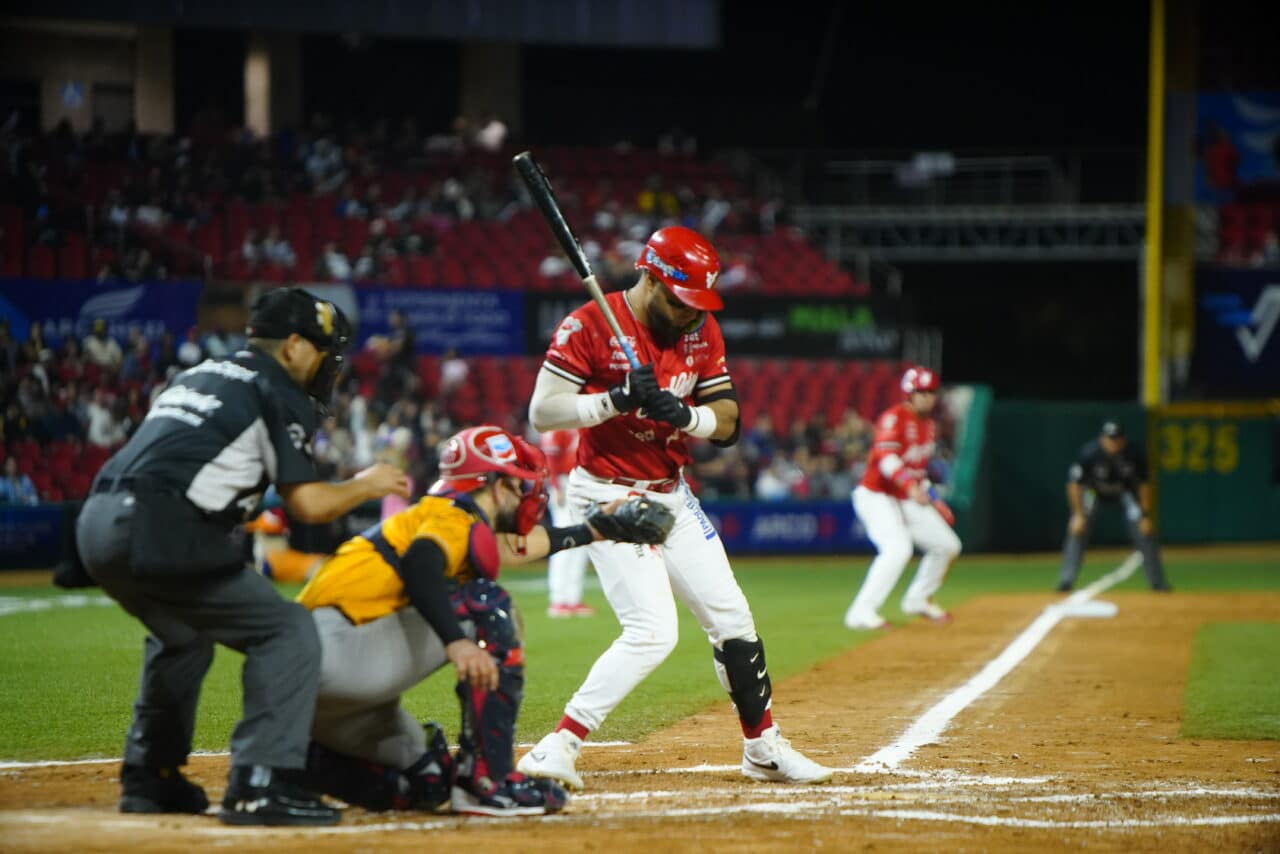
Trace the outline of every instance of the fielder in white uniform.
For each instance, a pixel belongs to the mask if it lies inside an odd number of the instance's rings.
[[[555,552],[548,560],[549,616],[555,618],[594,616],[594,609],[583,603],[583,589],[589,557],[585,549],[568,549]],[[582,519],[571,511],[568,496],[568,477],[575,465],[579,439],[577,430],[554,430],[541,434],[540,447],[546,457],[551,479],[548,512],[553,526],[563,527],[581,523]]]
[[[939,623],[950,622],[950,615],[933,600],[954,558],[961,552],[961,542],[953,529],[954,517],[945,503],[930,491],[926,468],[936,446],[936,425],[930,416],[936,404],[939,379],[937,373],[916,365],[905,372],[900,384],[905,400],[885,411],[877,421],[874,442],[863,480],[852,494],[854,509],[878,552],[860,590],[845,615],[845,627],[856,630],[883,629],[889,625],[879,612],[912,557],[914,545],[924,553],[917,572],[900,605],[905,614],[921,616]]]
[[[596,304],[590,302],[566,317],[557,329],[537,381],[530,408],[530,419],[538,430],[582,428],[576,466],[569,478],[568,498],[573,512],[634,494],[664,503],[676,513],[676,525],[663,546],[593,544],[586,547],[608,600],[622,626],[622,633],[599,659],[567,706],[560,724],[521,759],[517,769],[526,774],[558,780],[577,790],[583,783],[574,766],[583,741],[630,692],[670,654],[677,642],[676,596],[694,613],[712,645],[717,675],[736,706],[744,736],[742,772],[752,779],[804,783],[829,780],[832,772],[794,750],[771,720],[771,682],[749,605],[732,572],[720,538],[681,477],[682,467],[690,461],[685,435],[701,437],[728,446],[739,437],[739,408],[725,361],[723,340],[717,323],[708,313],[724,305],[714,287],[720,262],[712,246],[694,231],[670,226],[653,234],[635,265],[643,271],[634,287],[606,298],[643,367],[633,370]]]

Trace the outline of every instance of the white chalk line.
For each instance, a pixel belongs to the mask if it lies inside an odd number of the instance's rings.
[[[1141,563],[1141,555],[1135,552],[1116,569],[1068,597],[1064,602],[1051,604],[995,658],[990,661],[976,674],[929,709],[893,742],[860,762],[855,768],[861,772],[893,771],[919,748],[935,742],[953,718],[993,687],[1027,657],[1064,616],[1067,607],[1080,605],[1099,593],[1128,578]]]
[[[1073,820],[1027,819],[1013,817],[982,815],[967,815],[924,810],[865,809],[849,809],[838,812],[843,816],[859,816],[900,820],[907,819],[923,821],[954,822],[988,826],[1040,829],[1123,829],[1216,826],[1280,822],[1280,814],[1233,815],[1227,816],[1186,816],[1176,815],[1150,819]]]
[[[29,761],[7,760],[0,761],[0,771],[17,770],[44,767],[56,767],[103,764],[118,764],[122,762],[122,757],[96,758],[73,760],[37,760]],[[613,748],[634,746],[630,741],[597,741],[584,743],[583,748]],[[226,757],[231,754],[226,751],[197,751],[189,754],[194,757]],[[533,748],[537,742],[517,743],[516,748]]]
[[[26,597],[0,596],[0,617],[21,613],[39,612],[59,608],[108,607],[116,604],[111,598],[100,594],[69,594],[49,597]]]

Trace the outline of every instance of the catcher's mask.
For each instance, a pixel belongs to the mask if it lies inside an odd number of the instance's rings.
[[[548,499],[547,490],[548,470],[544,453],[524,440],[492,424],[461,430],[448,440],[440,458],[440,477],[428,492],[433,495],[470,492],[490,484],[500,475],[520,478],[522,496],[515,515],[515,534],[527,535],[543,516]]]

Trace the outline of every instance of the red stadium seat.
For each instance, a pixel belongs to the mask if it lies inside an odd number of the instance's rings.
[[[38,246],[27,250],[26,275],[33,278],[44,278],[49,279],[56,278],[55,255],[52,248],[44,246]]]

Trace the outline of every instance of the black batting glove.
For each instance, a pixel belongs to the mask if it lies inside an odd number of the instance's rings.
[[[659,391],[653,363],[649,363],[639,368],[632,369],[626,375],[622,383],[609,389],[608,393],[615,409],[619,412],[629,412],[641,406],[647,397]]]
[[[667,423],[679,429],[685,429],[693,420],[693,414],[690,407],[670,392],[665,390],[660,390],[648,397],[643,403],[648,418]]]

